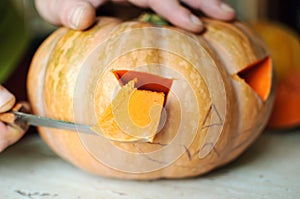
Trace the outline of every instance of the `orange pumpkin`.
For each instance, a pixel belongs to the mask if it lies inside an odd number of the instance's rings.
[[[274,62],[276,77],[276,95],[273,110],[268,125],[271,128],[283,129],[296,127],[300,125],[300,55],[300,37],[292,29],[278,22],[270,21],[257,21],[251,23],[255,30],[262,36],[269,48]]]
[[[83,32],[60,28],[45,40],[34,56],[28,76],[28,93],[34,114],[96,126],[116,97],[120,90],[124,89],[114,71],[127,72],[133,76],[137,72],[142,75],[138,79],[151,74],[149,91],[156,92],[153,86],[164,88],[159,79],[163,78],[173,80],[167,93],[161,114],[161,124],[153,140],[132,142],[112,141],[101,135],[93,135],[49,128],[39,128],[40,135],[45,141],[58,155],[85,170],[98,175],[118,178],[135,179],[180,178],[200,175],[228,163],[240,155],[259,135],[263,130],[271,110],[273,99],[273,69],[267,48],[257,35],[247,26],[240,22],[227,23],[205,18],[203,19],[206,29],[204,33],[197,35],[166,25],[159,26],[152,23],[135,20],[123,22],[116,18],[102,17],[93,27]],[[141,97],[135,97],[136,104],[140,104]]]

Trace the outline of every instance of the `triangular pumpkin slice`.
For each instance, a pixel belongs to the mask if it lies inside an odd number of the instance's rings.
[[[157,132],[159,124],[165,96],[164,92],[158,92],[146,90],[139,90],[135,87],[136,79],[130,81],[125,85],[121,89],[117,95],[112,102],[105,111],[100,117],[97,124],[93,128],[94,131],[97,132],[114,141],[127,142],[139,141],[152,142]]]

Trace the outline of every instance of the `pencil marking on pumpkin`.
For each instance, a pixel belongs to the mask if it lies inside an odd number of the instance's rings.
[[[204,144],[199,151],[200,152],[206,148],[212,149],[214,145],[214,143],[210,142],[208,142]]]
[[[136,147],[136,148],[141,155],[142,153],[142,157],[144,157],[146,159],[159,164],[166,164],[168,163],[160,160],[155,159],[151,157],[146,154],[145,153],[142,149],[137,146]]]
[[[215,105],[216,104],[211,104],[211,105],[208,111],[202,124],[202,129],[209,128],[215,126],[222,126],[223,124],[223,120],[220,115],[220,114]],[[207,119],[208,120],[210,115],[213,115],[211,114],[216,114],[218,122],[217,120],[216,122],[206,125],[205,124],[207,123]]]
[[[161,161],[153,158],[146,155],[142,156],[144,157],[148,160],[153,161],[151,162],[155,162],[159,164],[165,164],[168,162]]]
[[[184,148],[186,153],[189,160],[190,162],[192,159],[192,157],[190,152],[188,148],[184,145],[183,146]]]
[[[210,143],[205,143],[200,149],[196,150],[194,154],[193,153],[192,158],[197,155],[202,151],[200,150],[204,150],[202,149],[208,146],[209,144],[210,146],[209,147],[211,148],[215,145],[213,143],[209,142]]]
[[[149,142],[150,144],[163,146],[167,146],[169,144],[157,142]]]
[[[216,154],[219,158],[220,157],[220,153],[218,151],[215,147],[214,145],[213,150]]]

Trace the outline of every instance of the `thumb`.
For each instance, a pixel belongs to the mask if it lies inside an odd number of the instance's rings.
[[[65,0],[35,0],[36,7],[41,16],[49,22],[55,25],[63,25],[70,28],[78,30],[83,30],[91,26],[94,22],[96,17],[96,13],[95,8],[90,2],[82,0],[71,0],[73,1]]]
[[[0,122],[0,153],[6,148],[11,145],[15,143],[24,135],[25,131],[24,129],[19,128],[15,128],[11,126],[7,125],[3,124],[5,123]]]
[[[5,112],[12,108],[14,105],[16,101],[15,96],[2,86],[0,84],[0,112]]]

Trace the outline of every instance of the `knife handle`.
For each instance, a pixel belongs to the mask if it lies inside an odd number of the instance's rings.
[[[17,122],[16,117],[14,113],[14,111],[18,111],[26,113],[29,113],[30,111],[30,107],[28,103],[26,102],[18,102],[12,109],[6,112],[2,113],[0,113],[0,121],[1,121],[15,128],[21,128],[22,130],[26,130],[28,129],[28,125],[26,124]]]

